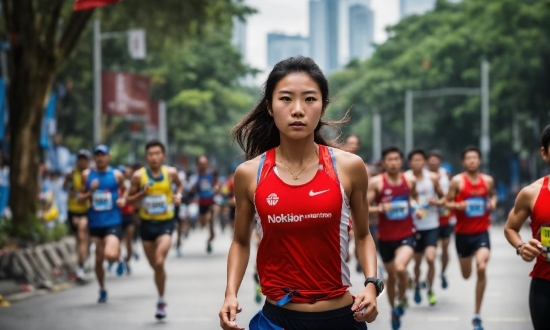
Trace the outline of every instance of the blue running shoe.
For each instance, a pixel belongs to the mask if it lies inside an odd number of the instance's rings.
[[[427,289],[427,281],[422,281],[421,283],[422,289]]]
[[[120,261],[118,264],[116,271],[116,272],[118,276],[122,276],[124,273],[125,267],[125,263],[124,261]]]
[[[405,299],[399,303],[398,304],[395,310],[402,316],[405,314],[405,309],[409,307],[407,298],[405,296]]]
[[[166,304],[164,303],[158,303],[157,306],[157,310],[155,315],[156,319],[161,320],[165,318],[166,318],[166,310],[165,312]]]
[[[133,256],[136,261],[140,259],[138,258],[140,257],[138,253],[137,252],[133,252]]]
[[[481,318],[477,317],[474,317],[472,321],[473,326],[473,330],[483,330]]]
[[[421,296],[420,290],[420,286],[417,282],[414,287],[414,301],[418,304],[420,304],[422,299]]]
[[[443,273],[441,276],[441,284],[443,289],[447,289],[448,287],[448,283],[445,275]]]
[[[109,263],[107,269],[110,274],[112,271],[113,266],[114,264],[113,263]]]
[[[100,295],[98,301],[98,303],[106,303],[107,301],[107,291],[103,289],[100,290]]]
[[[391,313],[391,320],[392,330],[397,330],[401,327],[401,323],[400,319],[401,315],[397,308]]]
[[[212,252],[212,246],[210,240],[207,244],[207,248],[206,250],[207,254],[211,254]]]

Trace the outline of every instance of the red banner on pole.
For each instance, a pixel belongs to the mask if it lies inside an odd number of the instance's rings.
[[[74,7],[74,11],[89,10],[97,7],[104,6],[118,2],[119,0],[76,0]]]
[[[157,101],[151,101],[153,100],[149,101],[149,108],[148,121],[149,125],[154,127],[154,128],[158,130],[159,126],[159,102]]]
[[[150,93],[150,77],[143,76],[117,71],[102,71],[102,113],[110,115],[148,115],[150,103],[149,97]]]

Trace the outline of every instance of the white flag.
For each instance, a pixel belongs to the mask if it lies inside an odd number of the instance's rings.
[[[128,30],[128,40],[129,52],[130,56],[134,59],[146,59],[146,49],[145,30],[141,29],[134,30]]]

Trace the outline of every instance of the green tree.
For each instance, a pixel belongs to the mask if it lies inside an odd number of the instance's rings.
[[[95,10],[74,12],[72,8],[75,1],[61,0],[48,1],[30,0],[2,0],[3,23],[0,27],[0,37],[9,39],[11,49],[8,54],[8,64],[9,86],[8,93],[10,114],[11,156],[11,172],[10,176],[11,188],[10,204],[16,225],[24,226],[35,212],[34,198],[37,194],[38,140],[45,105],[57,72],[68,59],[79,40]],[[230,13],[242,16],[251,11],[238,0],[195,0],[149,1],[127,0],[118,4],[101,9],[106,18],[119,16],[127,18],[117,20],[117,25],[126,30],[132,24],[146,28],[150,32],[166,38],[153,39],[151,43],[162,43],[164,39],[172,38],[182,40],[191,35],[200,34],[206,22],[220,22]]]

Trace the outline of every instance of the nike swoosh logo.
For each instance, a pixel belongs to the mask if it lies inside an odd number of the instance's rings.
[[[328,190],[318,191],[320,192],[314,192],[312,189],[309,193],[309,196],[313,197],[324,193],[329,191],[331,189],[326,189]]]

